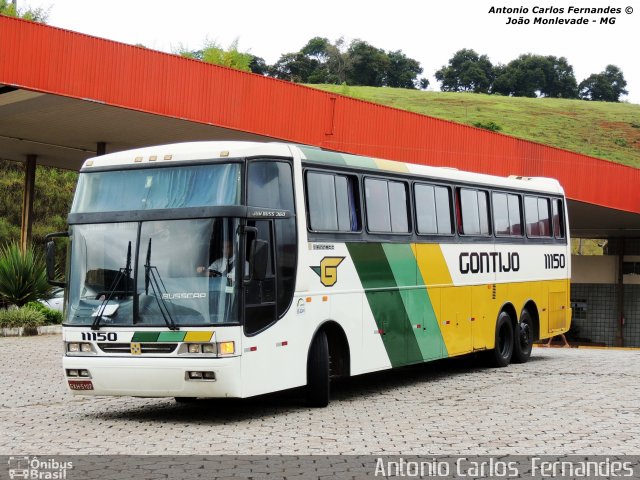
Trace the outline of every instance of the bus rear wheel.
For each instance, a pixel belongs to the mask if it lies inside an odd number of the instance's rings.
[[[529,359],[531,355],[534,337],[534,327],[533,320],[528,310],[523,310],[520,317],[520,321],[517,327],[517,331],[514,340],[513,363],[526,363]]]
[[[309,352],[307,368],[307,376],[306,397],[308,406],[318,408],[326,407],[329,403],[330,389],[330,366],[328,342],[325,331],[320,331],[315,336],[311,345]]]
[[[495,340],[495,348],[489,352],[489,361],[491,366],[499,368],[508,366],[512,358],[514,346],[514,335],[512,323],[510,315],[506,312],[502,311],[500,314],[496,323]]]

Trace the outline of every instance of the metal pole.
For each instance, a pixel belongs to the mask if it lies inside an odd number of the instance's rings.
[[[624,269],[625,239],[621,238],[619,242],[618,261],[618,274],[617,297],[617,324],[618,329],[617,342],[617,346],[624,347],[625,342],[624,337]]]
[[[25,165],[25,175],[22,210],[21,229],[21,248],[24,253],[28,249],[31,243],[33,202],[35,182],[35,178],[37,155],[27,155],[27,159]]]

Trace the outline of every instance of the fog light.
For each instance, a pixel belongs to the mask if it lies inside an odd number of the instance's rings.
[[[191,353],[201,353],[201,348],[200,344],[189,344],[188,347],[188,352]]]
[[[80,344],[78,343],[69,343],[68,346],[68,352],[80,352]]]
[[[213,344],[202,344],[202,353],[215,353],[215,345]]]
[[[67,376],[70,377],[78,377],[78,370],[74,369],[67,369]]]
[[[81,351],[84,352],[92,352],[93,350],[91,344],[87,343],[81,343],[80,346]]]
[[[202,372],[194,371],[188,373],[190,379],[202,379],[203,375],[202,376]]]
[[[219,352],[219,354],[223,355],[232,354],[235,352],[234,344],[233,340],[228,342],[222,342],[218,344]]]
[[[210,380],[215,380],[215,372],[209,371],[204,371],[206,372],[202,372],[203,378],[203,379]]]

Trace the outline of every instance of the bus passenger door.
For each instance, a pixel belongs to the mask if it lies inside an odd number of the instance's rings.
[[[248,221],[248,227],[256,229],[255,238],[247,242],[247,249],[251,248],[251,242],[261,242],[265,247],[265,251],[254,253],[265,255],[267,264],[265,279],[253,276],[249,282],[245,284],[244,292],[245,322],[245,331],[248,335],[252,335],[270,325],[276,320],[276,277],[274,263],[273,221],[269,220]],[[249,258],[250,252],[246,252],[246,257]]]

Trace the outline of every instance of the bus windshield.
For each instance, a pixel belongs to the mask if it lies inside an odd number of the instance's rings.
[[[240,185],[241,163],[226,163],[191,166],[134,169],[115,171],[93,172],[85,172],[80,175],[71,213],[84,213],[143,210],[228,205],[238,205],[240,201]]]
[[[71,226],[71,258],[68,308],[66,322],[73,325],[127,326],[139,325],[176,326],[203,326],[214,324],[238,322],[238,282],[242,273],[236,267],[238,257],[238,220],[230,218],[195,219],[77,225]]]

